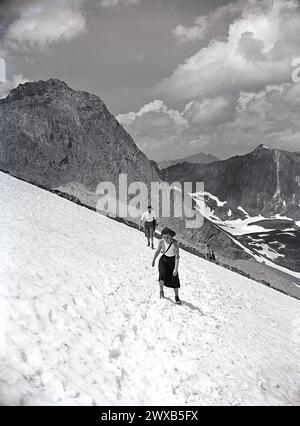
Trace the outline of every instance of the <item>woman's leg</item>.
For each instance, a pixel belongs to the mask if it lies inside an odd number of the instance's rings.
[[[151,244],[151,248],[154,249],[154,245],[153,241],[154,237],[154,230],[155,229],[151,228],[150,233]]]
[[[179,288],[174,288],[175,296],[175,300],[177,303],[181,303],[179,296]]]
[[[145,235],[147,239],[147,246],[150,246],[150,231],[149,227],[145,225]]]
[[[159,281],[160,291],[160,298],[164,298],[164,281]]]

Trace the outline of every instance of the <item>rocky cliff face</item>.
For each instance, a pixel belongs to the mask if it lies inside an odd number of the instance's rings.
[[[223,212],[227,215],[228,209],[234,210],[240,206],[252,216],[260,214],[267,216],[279,214],[288,216],[296,220],[300,219],[300,154],[279,150],[270,149],[260,144],[253,152],[243,156],[236,156],[227,160],[204,165],[186,163],[177,165],[164,170],[165,177],[170,181],[189,181],[205,183],[205,190],[217,197],[222,201],[226,201],[227,210]],[[222,209],[219,209],[219,216],[222,217]]]

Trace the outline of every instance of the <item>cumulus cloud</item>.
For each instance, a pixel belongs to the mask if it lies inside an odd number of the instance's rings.
[[[241,93],[234,119],[217,127],[215,130],[211,129],[210,136],[210,143],[224,147],[224,151],[233,152],[243,149],[252,148],[257,144],[262,143],[271,147],[294,151],[299,150],[300,128],[299,118],[300,94],[300,84],[295,84],[290,83],[277,86],[271,86],[260,92],[256,93]]]
[[[119,5],[128,5],[140,2],[142,0],[31,0],[19,5],[20,12],[18,17],[8,26],[4,39],[4,45],[5,49],[22,50],[27,52],[36,50],[40,51],[46,49],[59,42],[69,42],[82,34],[86,31],[86,19],[91,6],[112,7]]]
[[[261,143],[277,148],[294,151],[299,150],[300,130],[299,112],[300,108],[300,84],[287,83],[287,84],[268,86],[260,92],[242,92],[237,96],[221,96],[210,98],[199,98],[187,103],[182,112],[170,109],[161,101],[155,101],[146,105],[136,113],[123,114],[117,117],[120,122],[133,137],[138,145],[149,157],[158,161],[167,159],[184,157],[202,151],[220,156],[227,157],[236,154],[242,154],[251,150]]]
[[[259,91],[269,84],[280,84],[290,81],[292,71],[291,64],[293,59],[300,56],[300,12],[299,3],[295,0],[243,0],[234,5],[239,7],[240,16],[234,18],[229,26],[227,35],[225,40],[212,39],[207,46],[202,48],[175,69],[171,76],[162,81],[157,89],[178,99],[192,99],[196,97],[215,97],[228,93],[246,91]],[[224,16],[218,10],[215,15]]]
[[[170,109],[165,105],[163,101],[159,100],[154,100],[141,108],[137,113],[131,112],[124,114],[120,114],[117,118],[121,124],[127,125],[131,125],[135,123],[138,118],[142,118],[145,119],[148,115],[155,118],[163,116],[168,119],[168,121],[174,124],[174,126],[178,125],[183,127],[187,124],[185,119],[183,118],[182,114],[175,110]]]
[[[152,158],[158,157],[162,151],[168,152],[176,150],[176,146],[180,140],[185,128],[187,128],[188,123],[183,114],[176,110],[170,109],[160,100],[156,100],[144,106],[137,112],[130,112],[127,114],[121,114],[117,116],[118,120],[133,137],[143,151]]]
[[[61,41],[70,41],[85,31],[86,20],[79,8],[79,3],[72,0],[66,0],[60,1],[56,0],[52,1],[35,1],[25,6],[21,11],[20,17],[15,21],[11,23],[7,30],[5,37],[5,44],[6,48],[17,49],[21,48],[24,50],[36,49],[41,50]]]
[[[28,81],[23,75],[15,75],[8,80],[2,76],[5,72],[5,58],[10,57],[9,52],[24,52],[28,54],[35,52],[41,53],[57,43],[62,42],[69,42],[82,34],[86,31],[86,20],[91,6],[112,7],[122,4],[123,6],[137,3],[142,0],[25,0],[14,0],[10,3],[12,16],[8,13],[3,15],[11,19],[2,26],[0,46],[0,98],[6,97],[11,89],[15,88],[19,84]],[[8,3],[3,5],[4,11]]]
[[[292,84],[292,64],[295,59],[300,57],[300,11],[299,2],[295,0],[239,0],[217,9],[209,15],[198,17],[192,27],[177,26],[172,33],[179,43],[198,42],[202,47],[182,64],[178,65],[172,74],[158,85],[158,91],[180,100],[186,100],[187,104],[180,114],[188,122],[175,142],[178,157],[201,150],[225,157],[234,154],[241,154],[250,150],[260,143],[288,150],[299,150],[300,128],[299,120],[300,94],[300,84]],[[137,136],[137,141],[142,136],[141,131]],[[167,154],[162,146],[163,155]],[[154,155],[159,155],[157,149]]]
[[[208,35],[210,39],[213,36],[218,38],[226,35],[231,22],[234,17],[240,17],[243,6],[243,0],[238,0],[218,8],[214,11],[204,16],[198,16],[195,20],[193,27],[187,27],[179,24],[171,33],[180,45],[188,42],[199,41],[203,40]]]
[[[208,18],[205,16],[199,16],[196,20],[194,26],[189,28],[186,27],[182,25],[178,25],[172,32],[173,36],[177,39],[177,41],[181,43],[185,43],[189,41],[202,40],[206,34],[207,33],[208,25]]]
[[[234,117],[235,107],[235,102],[234,98],[226,98],[221,96],[214,98],[208,98],[193,100],[187,104],[184,110],[184,115],[188,120],[191,125],[198,125],[202,126],[217,125],[226,122],[230,121]]]
[[[188,150],[194,150],[198,148],[207,146],[209,139],[208,135],[210,130],[220,124],[233,119],[237,99],[220,97],[211,99],[197,99],[188,103],[182,112],[173,109],[169,109],[162,100],[156,100],[145,105],[137,112],[131,112],[117,116],[118,120],[134,138],[143,151],[152,158],[159,160],[162,157],[167,158],[181,156]]]

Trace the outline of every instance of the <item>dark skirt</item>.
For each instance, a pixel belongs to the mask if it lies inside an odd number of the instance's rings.
[[[175,265],[175,256],[171,257],[166,256],[162,255],[159,260],[158,268],[159,270],[159,281],[163,281],[164,282],[164,286],[171,288],[180,288],[180,283],[178,274],[175,276],[173,276],[173,272]]]

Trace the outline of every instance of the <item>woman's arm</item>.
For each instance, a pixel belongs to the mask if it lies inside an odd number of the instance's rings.
[[[159,254],[160,254],[162,245],[162,240],[160,240],[158,244],[157,250],[156,251],[154,255],[153,261],[152,262],[152,266],[155,266],[155,261]]]
[[[173,273],[174,277],[175,276],[178,274],[179,260],[180,256],[179,255],[179,245],[177,241],[175,244],[174,242],[175,252],[175,265]]]

